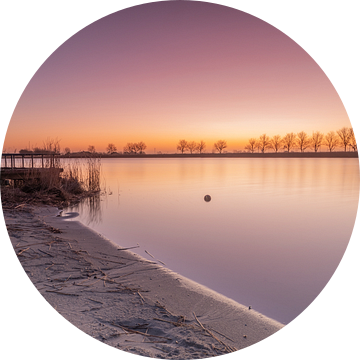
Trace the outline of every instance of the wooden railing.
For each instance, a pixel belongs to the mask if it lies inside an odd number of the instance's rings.
[[[25,154],[27,153],[22,154],[16,153],[3,153],[2,156],[1,168],[4,169],[29,168],[40,167],[40,166],[33,166],[40,164],[37,160],[41,160],[41,166],[41,168],[50,167],[50,168],[55,167],[55,161],[59,155],[52,153],[33,153]],[[17,166],[17,160],[21,160],[20,161],[21,166]],[[31,161],[24,161],[28,159]]]

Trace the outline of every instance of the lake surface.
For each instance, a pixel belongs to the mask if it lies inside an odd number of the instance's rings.
[[[77,211],[80,215],[76,219],[124,247],[140,245],[133,251],[148,259],[153,260],[145,250],[166,264],[168,268],[208,287],[283,323],[288,323],[298,315],[316,298],[333,274],[343,255],[353,230],[359,198],[359,168],[358,159],[248,158],[208,158],[132,159],[102,159],[102,176],[105,193],[95,199],[87,199],[76,207],[69,208],[64,211]],[[206,194],[211,196],[211,202],[203,201]]]

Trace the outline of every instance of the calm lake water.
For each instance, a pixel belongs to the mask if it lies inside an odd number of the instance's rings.
[[[199,158],[139,159],[103,159],[101,167],[106,193],[97,198],[85,201],[78,206],[66,209],[81,214],[76,219],[124,247],[140,245],[134,252],[152,260],[145,250],[164,263],[169,268],[187,277],[281,322],[288,323],[303,311],[317,296],[332,276],[344,253],[352,232],[357,211],[359,192],[359,165],[357,159],[211,158],[203,159]],[[211,202],[203,201],[206,194],[211,196]]]

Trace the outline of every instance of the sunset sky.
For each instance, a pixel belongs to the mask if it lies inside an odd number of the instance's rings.
[[[8,152],[42,145],[47,138],[61,139],[61,148],[68,147],[73,151],[85,150],[93,144],[97,151],[104,151],[108,143],[114,143],[120,152],[127,142],[145,141],[148,153],[155,151],[176,152],[177,142],[182,139],[206,142],[208,152],[216,140],[227,139],[229,151],[242,149],[250,137],[258,137],[264,133],[270,136],[277,134],[284,135],[288,132],[317,131],[326,132],[351,125],[339,96],[324,73],[306,52],[280,31],[259,19],[235,9],[214,4],[197,2],[170,1],[142,5],[123,10],[103,18],[80,31],[58,48],[41,66],[24,91],[13,114],[3,148]]]

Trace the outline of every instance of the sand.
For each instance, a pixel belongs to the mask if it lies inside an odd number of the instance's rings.
[[[122,248],[76,221],[67,221],[61,217],[57,217],[58,211],[55,207],[28,207],[24,206],[12,211],[5,211],[5,218],[8,231],[17,256],[32,282],[47,302],[66,319],[85,333],[106,344],[131,353],[160,358],[186,359],[205,358],[228,353],[245,348],[262,340],[273,334],[284,326],[280,323],[225,297],[170,270],[157,261],[149,261],[130,251]]]

